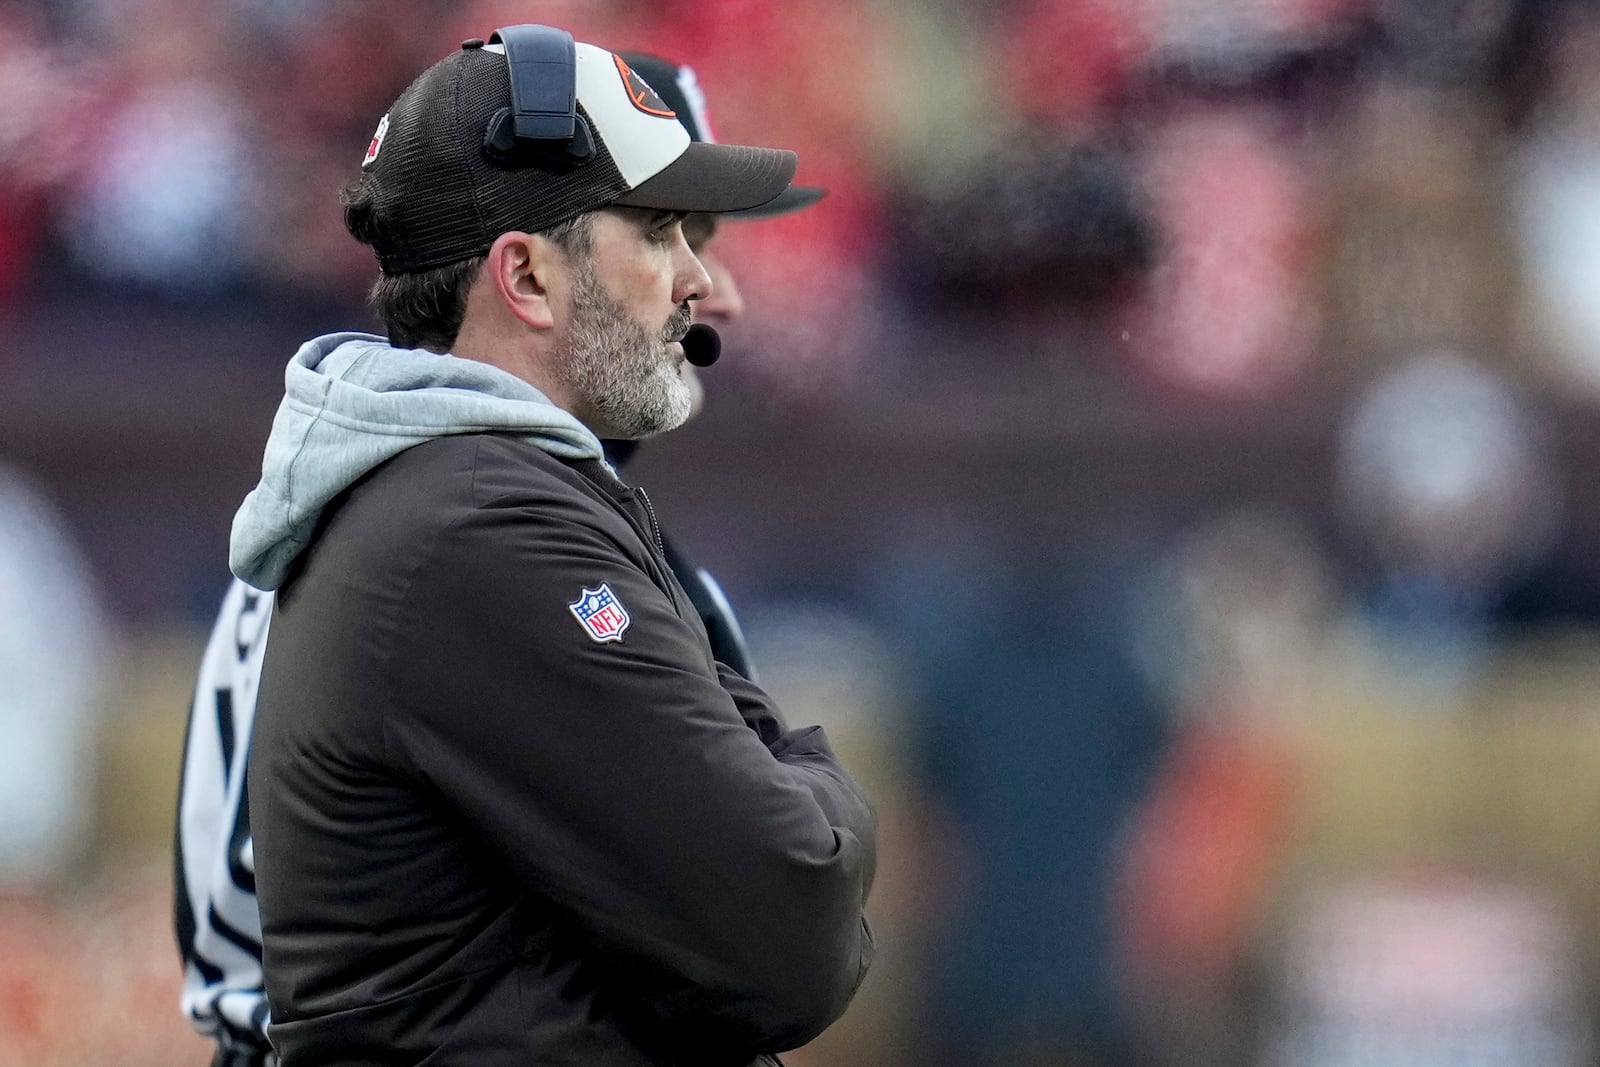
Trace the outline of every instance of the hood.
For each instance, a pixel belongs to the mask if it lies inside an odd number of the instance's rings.
[[[245,499],[233,521],[229,564],[234,574],[257,589],[275,590],[308,540],[326,504],[362,476],[403,450],[444,435],[495,431],[516,435],[563,459],[602,458],[601,444],[592,432],[530,384],[488,364],[423,350],[394,348],[379,336],[342,332],[307,341],[288,364],[283,397],[266,444],[261,482]]]

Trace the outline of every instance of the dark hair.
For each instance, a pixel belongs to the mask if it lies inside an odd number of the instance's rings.
[[[424,271],[394,274],[381,273],[369,293],[368,305],[383,323],[391,344],[446,353],[454,344],[465,314],[467,294],[486,258],[480,255]],[[393,241],[388,220],[382,217],[366,184],[358,179],[341,192],[346,228],[357,240],[370,246],[379,240]],[[587,256],[591,249],[591,225],[593,212],[587,212],[539,232],[571,256]]]

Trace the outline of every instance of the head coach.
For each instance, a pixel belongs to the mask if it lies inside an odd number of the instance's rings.
[[[872,811],[818,728],[790,730],[762,690],[716,660],[696,609],[668,566],[650,500],[605,463],[599,439],[648,437],[681,424],[693,403],[683,353],[691,302],[711,295],[712,281],[682,235],[684,215],[757,209],[785,191],[796,166],[791,152],[692,141],[674,114],[622,58],[547,27],[516,26],[472,42],[423,73],[383,116],[345,201],[347,228],[375,250],[382,272],[374,293],[390,335],[336,334],[308,341],[291,361],[257,485],[236,515],[229,558],[240,579],[278,593],[261,680],[247,784],[273,1041],[285,1067],[341,1064],[746,1066],[809,1040],[843,1012],[873,954],[862,912],[875,858]]]

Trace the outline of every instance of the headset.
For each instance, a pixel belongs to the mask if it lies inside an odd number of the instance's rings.
[[[578,111],[576,95],[576,54],[573,36],[563,29],[526,23],[495,30],[488,42],[503,44],[510,79],[511,107],[498,110],[488,123],[484,143],[485,153],[505,166],[537,166],[566,172],[592,161],[596,155],[595,139],[587,121]]]

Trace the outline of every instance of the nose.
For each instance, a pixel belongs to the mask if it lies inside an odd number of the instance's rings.
[[[743,316],[744,309],[742,296],[730,270],[720,258],[708,251],[702,250],[698,255],[713,284],[713,293],[699,301],[693,308],[696,321],[704,321],[714,324],[728,324]]]
[[[715,290],[712,278],[704,265],[687,243],[680,236],[678,252],[679,260],[674,282],[673,301],[680,305],[687,301],[703,301],[711,298]]]

